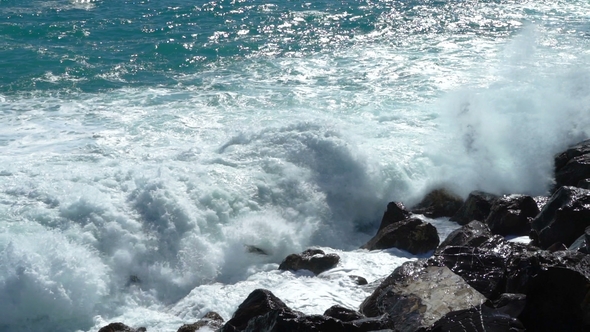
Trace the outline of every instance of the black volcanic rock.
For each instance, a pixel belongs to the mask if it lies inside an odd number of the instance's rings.
[[[577,239],[568,249],[574,251],[578,251],[583,253],[590,254],[590,227],[587,227],[584,234]]]
[[[434,254],[440,253],[446,246],[459,246],[476,247],[478,246],[493,236],[488,226],[482,222],[474,220],[449,234],[446,239],[442,242],[436,250]]]
[[[580,182],[590,178],[590,140],[585,140],[559,154],[555,158],[555,190],[557,190],[563,186],[577,186]]]
[[[292,310],[282,301],[271,292],[264,289],[255,290],[241,303],[231,319],[223,326],[222,331],[226,332],[239,331],[245,330],[250,320],[256,317],[265,315],[270,312],[277,312],[296,317],[298,313],[297,313]]]
[[[531,196],[519,195],[510,195],[501,197],[495,200],[492,206],[489,214],[485,221],[493,234],[497,234],[505,236],[510,235],[528,235],[530,232],[532,219],[537,216],[539,210],[535,201]]]
[[[500,236],[494,236],[477,247],[465,246],[448,246],[444,248],[429,260],[429,263],[435,265],[443,265],[447,267],[452,271],[463,278],[469,285],[484,295],[489,299],[495,299],[505,292],[505,286],[507,278],[506,271],[508,262],[515,253],[522,252],[526,250],[524,246],[507,242]]]
[[[430,327],[426,329],[419,329],[416,332],[481,332],[513,332],[526,331],[522,323],[515,317],[506,314],[499,310],[490,308],[484,305],[480,305],[472,308],[450,312],[437,321]]]
[[[386,211],[384,213],[380,226],[378,230],[379,231],[386,227],[390,225],[398,222],[404,220],[412,214],[406,210],[402,203],[394,202],[388,203]]]
[[[550,252],[541,250],[513,256],[508,265],[507,273],[508,277],[506,291],[526,294],[527,298],[525,307],[519,318],[529,331],[590,331],[590,255],[571,251],[564,251]]]
[[[145,327],[141,327],[136,329],[130,327],[122,323],[118,322],[114,323],[112,323],[108,325],[101,328],[98,332],[146,332],[146,328]]]
[[[371,250],[386,249],[394,247],[400,249],[405,250],[413,254],[421,254],[436,249],[439,243],[439,239],[436,227],[417,218],[410,218],[393,224],[392,224],[379,231],[375,236],[360,248]]]
[[[338,319],[344,322],[348,322],[360,319],[365,318],[362,314],[354,310],[342,307],[343,306],[334,305],[325,311],[323,315]]]
[[[457,212],[449,220],[454,221],[463,226],[473,220],[484,221],[490,213],[492,205],[499,196],[479,191],[472,191],[465,202]]]
[[[316,249],[309,249],[299,254],[292,254],[286,257],[280,265],[278,270],[292,270],[294,271],[304,269],[311,271],[316,275],[335,267],[341,258],[336,254],[325,254],[322,250]]]
[[[261,331],[270,332],[317,332],[330,331],[363,332],[382,329],[382,320],[371,318],[365,318],[358,314],[353,314],[352,310],[331,308],[326,312],[345,319],[344,320],[326,315],[307,315],[293,310],[288,307],[268,290],[259,289],[252,292],[244,302],[239,306],[232,319],[227,322],[220,330],[220,332],[257,332]]]
[[[223,325],[224,320],[220,315],[215,312],[209,312],[198,321],[192,324],[186,324],[180,327],[176,332],[195,332],[201,330],[202,328],[206,328],[210,330],[216,330],[220,329]]]
[[[462,198],[444,189],[436,189],[427,194],[421,202],[411,209],[411,212],[417,214],[422,214],[428,218],[451,217],[460,209],[464,202]]]
[[[383,317],[384,327],[398,331],[414,331],[420,328],[426,328],[450,312],[472,308],[481,304],[486,300],[484,296],[471,287],[461,278],[445,267],[425,265],[425,261],[420,260],[405,263],[388,276],[360,306],[360,312],[369,317]]]
[[[590,190],[573,187],[561,187],[558,191],[554,193],[539,214],[532,220],[532,231],[531,236],[535,245],[537,245],[542,248],[547,248],[557,242],[561,242],[566,246],[570,246],[577,238],[584,234],[585,228],[590,226]]]

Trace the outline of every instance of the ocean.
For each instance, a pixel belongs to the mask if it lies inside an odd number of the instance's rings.
[[[397,249],[370,252],[357,249],[375,234],[388,201],[399,201],[411,207],[433,188],[444,187],[465,198],[473,189],[498,194],[546,195],[552,183],[553,155],[590,134],[590,1],[522,0],[473,1],[391,0],[324,0],[307,2],[294,0],[195,0],[0,0],[0,331],[94,331],[115,320],[151,331],[174,331],[214,310],[227,320],[252,289],[268,288],[290,307],[308,314],[320,314],[335,303],[355,310],[372,288],[355,284],[348,275],[360,275],[373,284],[414,255]],[[339,266],[316,277],[304,272],[281,272],[276,269],[283,258],[313,246],[342,256]],[[433,221],[442,238],[457,226],[442,218]],[[249,252],[249,245],[264,250],[265,255]]]

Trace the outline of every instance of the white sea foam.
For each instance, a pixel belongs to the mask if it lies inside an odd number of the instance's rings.
[[[70,92],[66,94],[43,92],[0,96],[0,313],[0,331],[96,330],[114,320],[159,331],[173,331],[214,309],[227,320],[241,301],[255,288],[268,288],[294,309],[317,315],[335,303],[355,309],[372,288],[355,286],[347,275],[360,275],[375,283],[404,261],[415,258],[398,250],[371,252],[356,249],[373,234],[388,200],[415,202],[429,189],[443,184],[464,196],[476,189],[499,193],[543,193],[551,182],[552,154],[589,134],[589,72],[583,68],[588,57],[588,44],[575,33],[562,33],[548,25],[529,26],[511,40],[508,32],[495,38],[461,35],[462,23],[503,28],[497,17],[486,23],[483,17],[458,20],[447,35],[420,33],[421,15],[404,33],[407,39],[399,40],[400,32],[388,26],[391,12],[373,33],[355,35],[347,46],[302,57],[293,54],[281,58],[267,53],[264,47],[236,64],[215,63],[199,72],[183,76],[178,87],[127,88],[96,93]],[[342,256],[341,265],[315,279],[307,273],[278,272],[277,265],[287,255],[315,245]],[[522,9],[506,5],[501,14],[512,28],[528,20],[554,19],[519,16]],[[434,221],[442,239],[457,226],[444,219]],[[569,15],[573,26],[585,23],[583,14]],[[259,247],[269,255],[250,254],[245,246]],[[569,2],[560,5],[587,8],[587,4]],[[104,77],[119,78],[117,68]],[[64,79],[47,74],[47,81]],[[589,13],[582,10],[568,8],[568,12]]]

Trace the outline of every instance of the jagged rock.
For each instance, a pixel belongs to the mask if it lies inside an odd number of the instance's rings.
[[[309,249],[299,254],[292,254],[286,257],[280,265],[278,270],[292,270],[294,271],[304,269],[311,271],[316,275],[335,267],[338,263],[340,259],[338,255],[333,253],[329,254],[325,254],[322,250],[316,249]]]
[[[246,251],[247,252],[260,255],[268,255],[268,253],[264,250],[258,247],[251,245],[244,245],[244,247]]]
[[[363,318],[346,321],[332,317],[321,315],[305,315],[289,308],[279,299],[267,290],[258,289],[251,293],[248,297],[238,308],[232,319],[227,322],[221,329],[220,332],[255,332],[263,331],[268,332],[316,332],[331,331],[364,332],[382,329],[382,324],[379,319]]]
[[[223,325],[224,320],[220,315],[215,312],[208,312],[205,316],[198,321],[192,324],[186,324],[180,327],[177,332],[193,332],[201,330],[202,328],[206,328],[210,330],[216,330],[220,329]]]
[[[580,236],[568,249],[568,250],[577,251],[588,254],[590,254],[590,227],[586,227],[584,235]]]
[[[411,212],[417,214],[422,214],[428,218],[451,217],[460,209],[464,202],[462,198],[444,189],[436,189],[425,196],[423,200],[412,209]]]
[[[444,265],[460,276],[471,286],[490,299],[495,299],[505,292],[505,286],[507,278],[506,271],[508,262],[514,255],[522,253],[528,250],[525,245],[507,242],[503,237],[497,235],[488,239],[476,247],[468,246],[449,246],[444,248],[429,260],[429,264],[434,265]]]
[[[511,332],[526,331],[522,323],[516,318],[506,314],[501,311],[490,308],[484,305],[480,305],[472,308],[450,312],[427,329],[420,329],[415,332],[494,332],[504,332],[509,331]]]
[[[510,293],[502,293],[499,298],[493,301],[489,300],[485,303],[488,307],[493,308],[500,311],[505,314],[514,317],[518,317],[522,312],[526,304],[526,294]]]
[[[386,249],[394,247],[400,249],[405,250],[413,254],[421,254],[436,249],[439,243],[439,239],[436,227],[417,218],[410,218],[393,224],[392,224],[379,231],[375,236],[360,248],[371,250]]]
[[[147,331],[145,327],[141,327],[136,329],[130,327],[122,323],[118,322],[114,323],[112,323],[108,325],[101,328],[98,332],[145,332]]]
[[[362,314],[354,310],[346,308],[336,305],[334,305],[325,311],[323,315],[338,319],[344,322],[348,322],[360,319],[365,318]]]
[[[242,331],[246,329],[249,321],[256,317],[264,315],[272,311],[284,313],[294,316],[298,314],[291,309],[282,301],[271,292],[264,289],[257,289],[249,294],[245,301],[241,303],[231,319],[223,326],[222,331],[226,332],[237,331]]]
[[[472,308],[481,304],[486,300],[484,296],[471,287],[460,277],[446,267],[428,266],[426,261],[420,260],[405,263],[388,276],[360,306],[360,312],[369,317],[375,317],[382,316],[384,327],[400,331],[414,331],[420,328],[427,328],[450,312]]]
[[[529,235],[531,228],[530,224],[532,220],[539,212],[536,201],[531,197],[523,195],[510,195],[501,197],[495,200],[491,208],[490,213],[486,219],[485,222],[489,227],[493,234],[499,234],[504,236],[511,235]]]
[[[491,207],[498,196],[480,191],[472,191],[465,202],[457,212],[457,213],[450,218],[451,221],[456,221],[459,225],[464,225],[473,220],[484,221],[488,216],[491,210]]]
[[[555,158],[555,179],[556,183],[554,188],[557,190],[563,186],[577,186],[580,181],[590,178],[590,140],[586,140],[578,144],[559,154]]]
[[[349,275],[349,278],[354,281],[357,285],[367,285],[368,283],[368,281],[364,278],[360,276],[353,275]]]
[[[590,255],[571,251],[564,251],[550,252],[541,250],[533,252],[527,252],[514,256],[509,263],[507,271],[508,277],[506,288],[508,292],[522,293],[527,295],[526,305],[519,318],[528,331],[590,331]]]
[[[446,246],[461,246],[476,247],[478,246],[493,236],[488,226],[480,221],[475,220],[450,233],[447,237],[439,246],[436,250],[434,254],[440,253]]]
[[[550,199],[538,215],[533,219],[531,236],[534,244],[542,248],[547,248],[557,242],[570,246],[579,236],[583,234],[586,227],[590,226],[590,190],[573,187],[561,187]]]
[[[412,214],[406,210],[402,203],[396,202],[389,202],[386,210],[384,213],[380,226],[378,230],[379,231],[390,225],[398,222],[404,220]]]

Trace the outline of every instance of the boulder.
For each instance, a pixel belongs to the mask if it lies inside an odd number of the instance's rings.
[[[510,195],[501,197],[495,200],[492,206],[489,214],[485,221],[493,234],[497,234],[505,236],[510,235],[528,235],[530,232],[532,219],[540,212],[536,202],[531,196],[519,195]]]
[[[352,281],[358,285],[367,285],[368,283],[368,281],[363,277],[355,275],[349,275],[349,277]]]
[[[410,218],[393,224],[392,224],[379,231],[375,236],[360,248],[371,250],[386,249],[394,247],[400,249],[405,250],[413,254],[421,254],[436,249],[439,243],[439,239],[436,227],[417,218]]]
[[[348,322],[360,319],[365,318],[362,314],[354,310],[342,307],[343,306],[335,305],[325,311],[323,315],[326,316],[338,319],[344,322]]]
[[[474,220],[449,234],[446,239],[442,242],[436,250],[435,254],[440,253],[446,246],[459,246],[476,247],[478,246],[493,236],[488,226],[480,221]]]
[[[215,312],[209,312],[198,321],[192,324],[186,324],[180,327],[176,332],[193,332],[201,330],[212,330],[214,331],[219,329],[223,326],[224,320],[220,315]]]
[[[584,234],[585,228],[590,226],[590,190],[573,187],[561,187],[558,191],[553,194],[545,206],[537,216],[533,219],[531,236],[534,244],[542,248],[547,248],[557,242],[561,242],[568,247],[579,237]]]
[[[590,140],[585,140],[559,154],[555,158],[555,190],[557,190],[563,186],[576,186],[583,180],[590,178]]]
[[[299,312],[293,310],[288,307],[268,290],[259,289],[252,292],[248,297],[238,308],[232,319],[227,322],[221,329],[220,332],[257,332],[261,331],[270,332],[314,332],[331,331],[364,332],[382,329],[382,324],[379,319],[369,318],[365,318],[359,315],[353,315],[349,310],[348,314],[344,314],[342,309],[336,309],[327,311],[346,320],[324,315],[305,315]]]
[[[484,221],[488,216],[491,210],[492,205],[499,196],[479,191],[472,191],[465,202],[457,212],[449,220],[454,221],[463,226],[473,220]]]
[[[513,256],[508,265],[507,273],[508,277],[506,289],[509,292],[522,293],[527,295],[526,304],[519,318],[528,331],[590,331],[590,255],[571,251],[562,251],[552,252],[542,250]]]
[[[258,289],[251,292],[244,302],[240,304],[233,316],[222,328],[222,332],[244,331],[248,325],[249,321],[256,317],[264,315],[272,311],[282,313],[296,317],[297,313],[292,310],[282,301],[271,292],[264,289]]]
[[[460,209],[464,202],[462,198],[444,189],[436,189],[427,194],[422,201],[413,208],[410,212],[417,214],[422,214],[428,218],[451,217]]]
[[[490,308],[484,305],[480,305],[472,308],[450,312],[437,321],[430,327],[426,329],[420,329],[415,332],[444,332],[455,331],[459,332],[463,331],[476,332],[504,332],[509,331],[511,332],[526,331],[522,323],[515,317],[506,314],[499,310]]]
[[[467,246],[448,246],[444,248],[431,258],[428,263],[432,265],[440,265],[445,266],[461,277],[472,287],[481,293],[489,299],[495,299],[505,292],[505,286],[507,277],[506,270],[508,262],[514,254],[528,250],[521,244],[517,244],[506,241],[503,237],[497,235],[488,239],[477,247]]]
[[[146,328],[145,327],[141,327],[136,329],[119,322],[115,322],[117,323],[112,323],[108,325],[101,328],[98,332],[146,332]]]
[[[486,300],[484,296],[471,287],[462,279],[446,267],[427,266],[423,260],[406,262],[399,267],[378,286],[375,290],[360,306],[360,312],[369,317],[381,317],[385,328],[393,329],[397,331],[414,331],[420,328],[427,328],[450,312],[472,308],[482,304]]]
[[[587,227],[584,234],[577,239],[568,249],[568,250],[577,251],[588,254],[590,254],[590,227]]]
[[[382,220],[380,226],[378,230],[379,231],[386,227],[390,225],[398,222],[404,220],[412,214],[406,210],[403,204],[398,202],[390,202],[387,206],[387,208],[383,215]]]
[[[280,265],[278,270],[292,270],[294,271],[303,269],[308,270],[317,275],[336,266],[341,258],[336,254],[325,254],[321,249],[309,249],[299,254],[292,254],[286,257]]]

